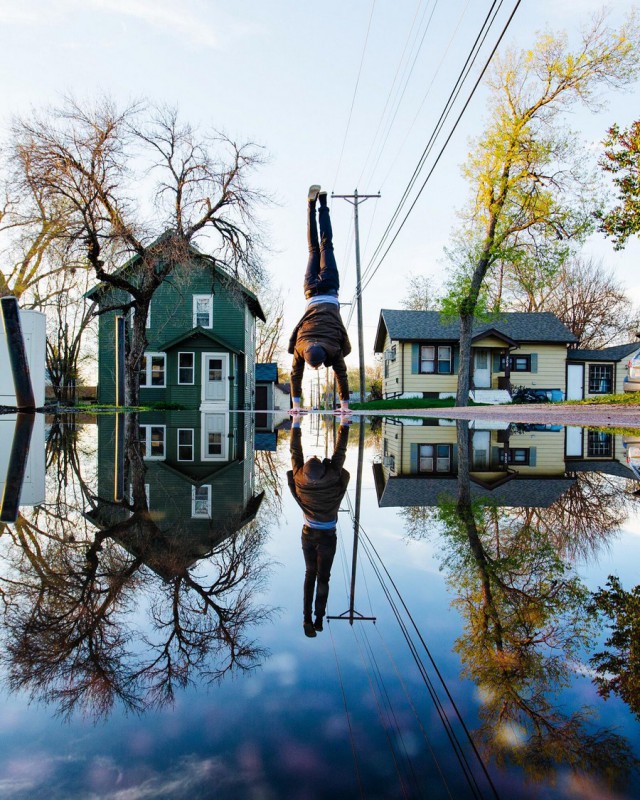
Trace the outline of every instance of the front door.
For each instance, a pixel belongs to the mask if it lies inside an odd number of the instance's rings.
[[[229,439],[229,415],[225,413],[202,414],[202,430],[201,457],[202,461],[228,461]]]
[[[202,359],[202,405],[228,406],[229,398],[229,358],[227,353],[204,353]]]
[[[584,392],[584,364],[569,364],[567,368],[567,400],[582,400]]]
[[[490,441],[491,435],[490,431],[481,431],[473,432],[472,443],[472,470],[485,470],[489,468],[490,464]]]
[[[473,384],[475,388],[491,388],[490,352],[488,349],[474,349],[474,361]]]

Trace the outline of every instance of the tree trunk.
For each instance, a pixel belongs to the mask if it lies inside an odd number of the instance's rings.
[[[473,313],[460,313],[460,349],[458,379],[458,383],[456,397],[456,406],[467,406],[469,401],[469,396],[471,376],[471,355],[472,329],[474,317]]]
[[[139,405],[140,375],[140,369],[147,344],[146,331],[146,322],[150,301],[150,297],[138,303],[133,310],[133,323],[131,327],[131,335],[125,358],[125,402],[127,406],[134,407]]]

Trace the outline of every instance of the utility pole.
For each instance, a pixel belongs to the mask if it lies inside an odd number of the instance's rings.
[[[341,195],[332,193],[331,198],[344,199],[354,206],[355,253],[356,257],[356,292],[359,358],[360,402],[365,402],[365,376],[364,353],[361,284],[360,247],[359,242],[359,222],[358,207],[359,203],[372,198],[376,199],[380,197],[380,193],[369,195],[360,195],[356,188],[352,195]]]

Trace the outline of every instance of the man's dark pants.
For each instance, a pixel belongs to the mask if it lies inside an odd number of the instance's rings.
[[[320,230],[320,241],[318,237],[315,203],[309,201],[308,208],[307,230],[309,250],[309,256],[304,283],[304,290],[306,298],[321,294],[333,295],[337,296],[339,292],[339,276],[333,248],[331,220],[328,207],[321,205],[318,214]]]

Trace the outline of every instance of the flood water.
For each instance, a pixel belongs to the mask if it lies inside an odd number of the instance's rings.
[[[221,798],[568,798],[640,798],[640,578],[640,433],[386,417],[340,426],[338,418],[304,415],[299,428],[269,415],[174,413],[22,419],[0,417],[2,516],[0,543],[0,798]]]

